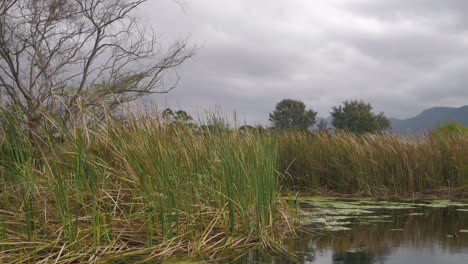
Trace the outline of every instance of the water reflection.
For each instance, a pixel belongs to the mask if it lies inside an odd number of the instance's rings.
[[[335,263],[358,263],[367,264],[376,263],[376,258],[374,254],[365,252],[346,252],[342,253],[334,254],[332,258],[334,264]]]
[[[354,218],[348,226],[352,229],[348,231],[330,232],[320,235],[305,235],[300,239],[291,240],[286,243],[297,252],[301,259],[300,263],[324,264],[328,263],[339,264],[355,264],[359,263],[368,264],[399,264],[416,263],[435,264],[468,263],[468,233],[460,232],[460,230],[468,230],[468,212],[462,211],[457,211],[455,207],[449,208],[422,208],[391,210],[378,210],[372,215],[379,216],[372,221],[365,221],[359,218]],[[284,264],[295,263],[294,261],[279,257],[262,257],[251,253],[235,263],[265,263]]]

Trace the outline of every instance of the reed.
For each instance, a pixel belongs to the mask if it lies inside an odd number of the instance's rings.
[[[366,135],[287,132],[283,133],[252,130],[242,133],[227,129],[220,118],[208,125],[196,126],[167,124],[150,113],[137,113],[118,121],[110,117],[102,122],[83,122],[68,129],[50,117],[43,131],[28,131],[17,116],[7,113],[0,113],[0,263],[91,263],[151,262],[178,255],[201,256],[219,260],[228,252],[262,248],[284,253],[280,237],[295,230],[293,222],[298,212],[280,197],[291,190],[329,189],[336,192],[379,196],[386,195],[397,196],[437,189],[465,190],[468,182],[468,137],[460,135],[432,138],[401,137],[394,135]]]
[[[219,257],[224,250],[277,247],[278,227],[284,220],[278,195],[277,141],[274,135],[263,135],[252,133],[246,135],[220,128],[196,129],[186,126],[167,125],[149,115],[136,115],[122,123],[109,118],[101,127],[89,128],[82,126],[67,130],[50,120],[60,134],[50,135],[44,132],[45,137],[34,142],[12,115],[4,114],[1,119],[0,136],[0,205],[2,218],[0,224],[0,253],[4,262],[30,263],[59,261],[56,263],[87,262],[102,262],[120,259],[137,262],[157,260],[180,253],[195,256],[201,255]]]
[[[311,188],[322,188],[341,193],[362,194],[374,196],[399,196],[410,195],[416,192],[428,192],[438,189],[467,190],[468,178],[468,137],[460,134],[439,138],[415,136],[380,135],[358,135],[346,133],[339,133],[332,135],[324,133],[292,133],[283,134],[280,138],[280,163],[281,171],[286,172],[288,176],[283,183],[289,186]]]

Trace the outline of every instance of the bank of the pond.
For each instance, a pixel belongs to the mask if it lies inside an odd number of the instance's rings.
[[[341,193],[331,190],[324,188],[315,188],[304,188],[303,190],[296,192],[295,196],[296,195],[303,197],[319,197],[342,198],[372,198],[386,200],[456,200],[454,201],[460,200],[461,201],[468,200],[468,192],[466,191],[466,187],[450,188],[437,189],[420,192],[413,192],[405,194],[395,194],[387,191],[379,192],[372,193],[372,195],[364,192],[348,193]],[[282,194],[283,197],[287,197],[291,196],[291,190]]]

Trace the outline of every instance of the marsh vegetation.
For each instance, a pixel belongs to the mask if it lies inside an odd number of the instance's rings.
[[[341,208],[315,200],[309,211],[303,209],[312,203],[300,195],[323,194],[388,198],[417,197],[466,197],[468,178],[468,129],[458,124],[442,126],[430,135],[402,136],[389,134],[391,122],[383,113],[374,113],[371,104],[360,100],[352,100],[331,108],[333,131],[323,119],[319,124],[318,131],[311,131],[318,114],[299,100],[287,99],[280,101],[270,115],[271,127],[254,126],[230,127],[224,119],[212,114],[205,122],[195,123],[187,112],[168,109],[160,112],[137,108],[150,95],[167,93],[175,88],[180,78],[178,67],[194,56],[198,49],[185,40],[168,43],[136,12],[148,0],[1,0],[0,5],[0,263],[156,263],[180,257],[225,262],[254,250],[299,258],[285,241],[310,227],[315,230],[321,226],[328,231],[349,230],[350,215],[370,214],[371,205],[348,204],[348,208]],[[216,56],[213,65],[232,56]],[[467,208],[458,208],[457,214],[463,214]],[[376,215],[369,215],[368,221],[375,221]],[[401,207],[388,201],[387,206]],[[210,79],[210,75],[196,77]],[[215,84],[221,87],[224,80]]]
[[[468,180],[468,137],[457,133],[438,137],[415,135],[390,135],[368,134],[339,133],[332,135],[325,133],[308,133],[292,132],[284,134],[280,137],[280,166],[288,177],[284,178],[288,185],[307,188],[314,187],[341,193],[388,197],[410,196],[416,193],[429,193],[436,194],[438,190],[444,193],[466,193]]]
[[[416,140],[385,135],[369,135],[286,132],[252,130],[242,132],[220,125],[189,126],[177,123],[168,123],[153,114],[135,114],[119,120],[109,116],[99,126],[89,122],[66,129],[59,121],[51,119],[46,124],[53,124],[55,133],[51,135],[46,128],[41,137],[32,137],[13,114],[4,113],[1,117],[0,134],[0,207],[3,215],[0,221],[0,248],[3,262],[37,263],[54,261],[58,263],[132,261],[136,262],[157,261],[176,256],[202,256],[206,259],[219,259],[257,249],[283,254],[287,252],[283,239],[295,235],[304,215],[297,209],[301,206],[290,196],[298,191],[331,190],[340,193],[385,197],[396,196],[408,196],[418,192],[438,190],[446,194],[460,194],[466,192],[468,155],[468,138],[457,135],[435,140],[428,138]]]
[[[129,118],[125,125],[109,119],[101,128],[77,127],[71,130],[63,130],[57,125],[60,135],[50,135],[46,138],[31,140],[12,116],[5,115],[1,117],[0,138],[0,186],[2,218],[0,222],[1,249],[2,261],[35,262],[57,260],[61,263],[95,261],[100,262],[132,257],[147,261],[178,253],[201,255],[210,255],[220,252],[225,248],[262,247],[275,246],[271,242],[283,232],[279,230],[277,224],[283,222],[287,213],[281,213],[282,207],[278,195],[277,146],[274,135],[244,135],[220,129],[193,130],[189,127],[165,125],[148,115]]]

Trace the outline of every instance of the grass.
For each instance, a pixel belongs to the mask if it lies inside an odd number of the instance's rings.
[[[436,138],[412,136],[382,135],[367,134],[361,135],[342,133],[331,135],[324,133],[288,133],[281,136],[280,141],[280,163],[281,171],[285,171],[289,175],[283,183],[290,186],[327,189],[340,193],[359,194],[371,196],[407,196],[419,192],[433,191],[437,189],[467,191],[468,179],[468,137],[460,134]]]
[[[236,249],[237,254],[248,249],[266,249],[284,253],[280,238],[293,230],[294,210],[279,195],[293,189],[326,188],[337,192],[373,195],[389,194],[400,195],[432,189],[465,189],[468,181],[468,138],[458,135],[435,139],[403,138],[395,136],[338,134],[334,135],[292,132],[284,133],[252,131],[244,133],[226,129],[220,125],[197,127],[166,124],[153,115],[136,114],[120,122],[108,117],[100,126],[90,127],[83,125],[66,129],[51,120],[55,133],[40,132],[42,136],[36,137],[22,127],[14,116],[4,113],[0,116],[0,247],[1,263],[109,263],[161,261],[165,258],[179,255],[219,260]]]
[[[164,125],[149,116],[137,116],[127,120],[126,125],[110,120],[101,127],[92,129],[76,128],[70,131],[61,130],[60,136],[45,137],[44,141],[32,141],[12,116],[4,115],[0,132],[0,205],[2,218],[0,224],[0,252],[3,262],[22,263],[52,262],[56,260],[60,263],[81,262],[107,262],[115,259],[130,258],[134,261],[160,260],[165,257],[180,253],[196,256],[210,256],[228,249],[245,248],[280,248],[275,241],[279,234],[277,226],[284,221],[278,197],[277,142],[274,135],[242,134],[221,129],[192,130],[188,127]]]

